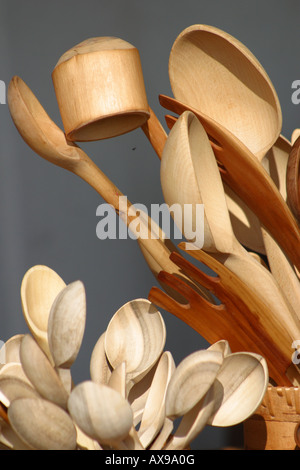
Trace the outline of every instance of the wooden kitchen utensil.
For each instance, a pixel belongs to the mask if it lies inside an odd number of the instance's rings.
[[[292,362],[291,351],[281,350],[281,344],[275,341],[272,330],[265,330],[261,324],[260,315],[264,310],[266,316],[273,316],[261,299],[253,294],[249,287],[217,260],[202,250],[187,250],[186,245],[183,243],[178,246],[199,262],[211,269],[214,274],[210,276],[177,253],[171,255],[172,259],[192,278],[205,285],[221,301],[220,305],[212,305],[202,299],[191,287],[175,276],[163,272],[159,273],[165,283],[169,283],[174,289],[178,289],[182,296],[186,298],[186,303],[177,302],[157,287],[153,287],[149,293],[149,300],[159,307],[175,315],[195,330],[211,344],[224,339],[228,341],[232,352],[252,352],[263,356],[267,362],[270,376],[278,385],[299,385],[300,377],[297,368]]]
[[[77,141],[93,141],[118,136],[141,127],[157,154],[161,154],[166,134],[155,113],[149,106],[147,99],[139,51],[126,41],[115,37],[94,37],[86,40],[64,53],[53,70],[52,77],[58,103],[64,127],[68,140]]]
[[[259,249],[259,253],[263,251],[267,254],[269,268],[277,282],[285,299],[299,318],[300,292],[300,287],[299,280],[294,268],[289,261],[286,256],[272,236],[264,229],[260,225],[255,228],[262,233],[261,238],[265,250]],[[272,178],[279,190],[283,198],[287,200],[286,175],[287,163],[289,155],[289,151],[291,144],[281,135],[275,144],[262,161],[263,165]],[[171,130],[178,119],[174,116],[166,115],[166,122]],[[238,223],[242,222],[245,215],[249,216],[246,207],[240,214]],[[228,203],[228,186],[225,192],[226,201],[229,209],[230,205]],[[236,194],[230,201],[236,201]],[[239,201],[239,208],[240,208],[244,201]],[[257,258],[258,254],[250,253]],[[256,222],[251,219],[251,224]],[[240,210],[237,208],[235,214]],[[244,219],[244,224],[248,223]],[[222,175],[222,169],[219,168]],[[237,233],[240,234],[240,228]]]
[[[85,381],[76,386],[72,391],[68,403],[68,409],[71,416],[77,424],[87,435],[105,445],[112,446],[120,450],[128,450],[123,441],[128,436],[133,424],[133,415],[128,401],[117,392],[108,386],[103,384],[97,384],[91,381]]]
[[[64,133],[50,118],[33,93],[20,77],[15,77],[11,80],[8,90],[8,104],[12,117],[17,129],[24,140],[37,154],[51,163],[61,167],[75,174],[81,178],[100,194],[102,198],[116,210],[117,214],[126,215],[126,224],[132,228],[132,223],[136,228],[137,215],[133,205],[126,199],[125,206],[121,204],[123,194],[118,189],[101,171],[89,157],[74,143],[67,141]],[[135,234],[139,240],[139,245],[143,247],[143,253],[147,253],[146,260],[151,270],[155,275],[162,269],[172,272],[178,268],[170,262],[170,241],[156,238],[156,234],[151,231],[152,224],[150,216],[146,222],[142,216],[139,220],[141,228],[149,236],[143,239],[139,237],[139,233]],[[209,299],[209,293],[203,290],[203,296]]]
[[[109,362],[114,369],[125,361],[126,368],[127,395],[135,383],[142,379],[158,360],[164,349],[166,338],[166,328],[162,317],[160,313],[153,304],[146,299],[137,299],[127,303],[118,310],[112,318],[107,328],[105,336],[105,351]]]
[[[194,210],[198,204],[204,204],[204,233],[203,242],[199,245],[197,239],[194,244],[210,252],[246,283],[247,283],[253,292],[263,300],[272,312],[272,318],[260,318],[266,330],[272,325],[273,331],[281,344],[289,351],[292,343],[300,334],[300,323],[298,318],[287,304],[278,286],[273,277],[267,269],[259,263],[240,245],[233,232],[226,203],[222,182],[216,160],[204,128],[193,113],[185,112],[179,118],[169,135],[163,154],[161,162],[161,182],[164,198],[169,207],[176,203],[181,206],[184,219],[182,230],[187,240],[191,240],[190,227],[186,228],[187,218],[192,229],[192,237],[198,228],[195,213],[186,215],[186,206],[191,203]]]
[[[25,373],[30,381],[41,396],[42,397],[47,400],[54,403],[62,408],[67,409],[68,394],[59,376],[45,354],[31,335],[27,334],[24,337],[21,344],[20,351],[21,363]]]
[[[48,340],[48,321],[52,305],[57,295],[65,288],[66,284],[57,273],[47,266],[41,266],[37,265],[28,270],[23,278],[21,286],[21,300],[24,317],[31,333],[47,356],[53,364],[53,359],[50,352]]]
[[[271,81],[264,69],[257,59],[247,47],[231,35],[213,26],[197,24],[185,29],[177,38],[172,47],[169,60],[169,75],[172,91],[176,99],[199,110],[233,134],[261,160],[276,141],[281,131],[282,123],[282,114],[277,94]]]
[[[171,353],[169,351],[165,351],[162,355],[157,366],[145,405],[138,433],[141,443],[146,449],[156,437],[163,425],[165,416],[165,404],[167,389],[172,376],[176,368],[174,360]]]
[[[151,450],[160,450],[165,444],[173,429],[175,419],[181,417],[188,412],[201,401],[213,384],[224,359],[223,354],[218,351],[199,350],[191,354],[181,361],[174,372],[169,383],[166,396],[166,405],[165,418],[162,429],[154,442],[151,446]]]
[[[76,446],[76,430],[72,420],[66,411],[54,404],[46,400],[35,398],[22,398],[13,401],[9,407],[8,412],[8,419],[13,429],[20,438],[23,441],[34,450],[75,450]]]
[[[177,114],[181,114],[187,110],[192,111],[202,124],[209,136],[215,140],[211,142],[216,158],[223,168],[222,175],[223,180],[233,189],[258,217],[261,223],[269,232],[277,242],[292,264],[299,270],[300,262],[300,255],[299,251],[300,235],[298,226],[296,221],[279,192],[275,184],[256,158],[253,155],[238,139],[207,116],[192,108],[176,100],[160,94],[160,102],[162,106]],[[268,210],[272,206],[272,211]]]

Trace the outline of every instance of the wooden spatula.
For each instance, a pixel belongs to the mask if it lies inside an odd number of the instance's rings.
[[[189,302],[185,304],[174,301],[171,297],[156,287],[152,288],[148,297],[150,301],[181,319],[199,333],[211,344],[225,338],[228,341],[233,352],[247,351],[257,353],[263,356],[267,361],[271,378],[278,384],[288,386],[300,383],[300,376],[295,365],[291,363],[292,355],[288,357],[272,339],[272,332],[265,331],[260,324],[259,312],[266,307],[239,278],[220,263],[202,250],[188,251],[194,257],[214,271],[218,277],[207,275],[177,253],[172,253],[171,258],[190,278],[209,289],[220,301],[221,305],[214,305],[200,297],[192,287],[177,277],[164,272],[159,273],[160,280],[179,292]],[[179,244],[180,248],[186,251],[185,244]]]

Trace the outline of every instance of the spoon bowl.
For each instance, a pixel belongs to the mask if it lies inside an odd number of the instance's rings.
[[[273,314],[272,318],[260,312],[262,325],[266,331],[271,331],[278,344],[283,346],[287,355],[294,340],[299,334],[299,320],[287,304],[278,286],[270,272],[250,255],[240,244],[236,238],[231,225],[222,182],[216,159],[207,136],[201,124],[194,113],[186,111],[179,118],[171,131],[162,157],[161,172],[161,180],[164,197],[167,204],[180,203],[184,212],[186,204],[204,204],[204,224],[206,228],[204,234],[204,245],[197,247],[209,252],[231,270],[252,289],[254,293],[266,303]],[[188,170],[183,172],[181,167],[183,160]],[[183,233],[189,241],[189,235],[183,226]]]
[[[29,269],[23,278],[21,286],[21,298],[24,317],[31,333],[50,360],[53,361],[49,347],[48,338],[48,322],[51,308],[54,301],[58,294],[64,289],[66,285],[59,275],[49,267],[37,265]]]
[[[109,362],[114,369],[123,362],[126,362],[127,390],[127,394],[134,384],[143,378],[158,360],[164,349],[166,338],[166,328],[162,317],[160,313],[153,304],[146,299],[137,299],[122,306],[115,314],[108,325],[105,336],[105,351]]]
[[[201,111],[226,128],[248,147],[260,160],[276,141],[280,133],[282,125],[282,115],[279,101],[275,90],[265,70],[249,49],[230,34],[212,26],[196,24],[186,28],[176,39],[171,50],[169,62],[169,74],[171,87],[175,98]],[[245,113],[245,103],[247,108]]]
[[[164,446],[173,429],[173,423],[175,419],[181,417],[187,413],[199,403],[213,384],[223,361],[223,354],[218,351],[201,350],[191,354],[181,361],[172,375],[168,387],[166,395],[165,412],[165,419],[162,429],[154,442],[151,446],[151,450],[159,450]]]
[[[218,374],[214,385],[215,389],[215,408],[208,422],[212,426],[224,427],[237,425],[245,420],[254,413],[261,403],[268,387],[269,379],[267,364],[263,357],[252,353],[241,352],[237,353],[233,353],[225,357],[221,368]]]
[[[45,400],[36,398],[22,398],[13,401],[8,410],[8,415],[9,421],[13,429],[20,438],[23,441],[34,450],[75,450],[76,446],[76,429],[68,413],[56,405]]]
[[[68,403],[68,409],[75,422],[87,435],[103,444],[111,446],[122,447],[122,441],[128,436],[133,424],[133,418],[132,411],[128,402],[119,393],[108,386],[103,384],[97,384],[90,381],[86,381],[76,386],[71,393]]]

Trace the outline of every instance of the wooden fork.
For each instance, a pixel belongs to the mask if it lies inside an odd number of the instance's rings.
[[[208,289],[220,300],[221,305],[214,305],[202,297],[189,285],[183,280],[174,275],[162,271],[159,275],[160,281],[177,291],[186,299],[188,303],[179,303],[157,287],[152,288],[148,297],[150,301],[181,319],[199,333],[211,344],[225,338],[229,342],[232,352],[245,351],[257,353],[265,357],[268,364],[270,377],[280,386],[300,385],[300,377],[299,372],[295,364],[291,363],[292,357],[292,344],[291,348],[291,354],[289,358],[272,339],[271,335],[262,328],[259,318],[259,311],[267,308],[240,279],[220,263],[202,250],[187,250],[183,242],[178,246],[214,271],[217,275],[216,277],[206,274],[184,258],[178,253],[171,253],[171,259],[187,276]]]

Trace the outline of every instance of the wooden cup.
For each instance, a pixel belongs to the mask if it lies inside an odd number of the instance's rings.
[[[99,140],[123,134],[142,126],[149,118],[150,112],[146,94],[139,52],[136,48],[127,42],[113,37],[101,37],[86,40],[66,52],[59,60],[52,73],[52,78],[66,136],[69,140],[82,142]]]
[[[244,422],[244,450],[299,450],[297,443],[299,439],[297,435],[300,418],[300,387],[290,388],[269,386],[263,401],[261,405],[255,413],[249,419]]]

